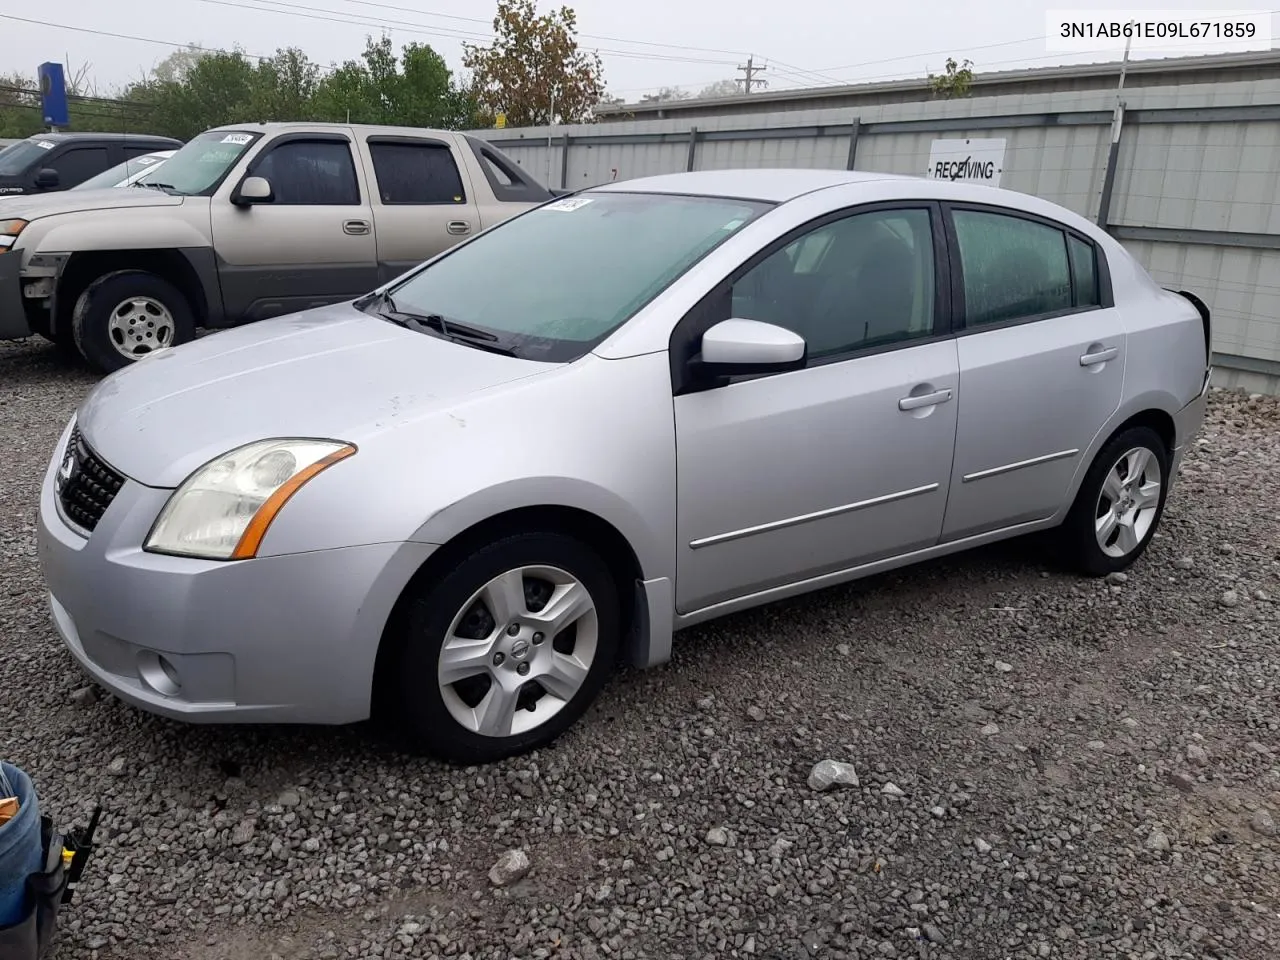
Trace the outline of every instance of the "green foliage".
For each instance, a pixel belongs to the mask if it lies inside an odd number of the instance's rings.
[[[966,59],[961,66],[954,59],[949,57],[946,62],[946,72],[941,75],[928,74],[928,78],[930,87],[934,94],[946,98],[967,96],[973,81],[972,62]]]
[[[186,140],[210,127],[239,122],[286,121],[335,121],[456,129],[476,127],[481,123],[470,87],[457,83],[443,58],[429,46],[409,43],[397,55],[388,37],[368,39],[362,56],[327,71],[297,48],[282,49],[269,59],[259,61],[238,50],[211,52],[193,46],[175,52],[159,64],[149,77],[130,85],[113,97],[86,98],[71,90],[70,129],[82,131],[121,130],[171,136]],[[43,129],[35,78],[15,75],[0,78],[0,137],[26,137]]]

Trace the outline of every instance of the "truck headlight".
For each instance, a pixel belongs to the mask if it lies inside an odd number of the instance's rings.
[[[21,232],[28,225],[28,221],[20,219],[0,220],[0,254],[7,252],[13,245]]]
[[[353,445],[337,441],[304,439],[273,439],[251,443],[233,450],[196,470],[170,497],[147,538],[144,549],[152,552],[219,560],[240,560],[254,557],[271,522],[294,493],[326,468],[357,452]]]

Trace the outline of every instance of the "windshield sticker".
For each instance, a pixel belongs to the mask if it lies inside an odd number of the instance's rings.
[[[45,141],[40,141],[36,144],[42,149],[47,150],[54,148],[55,144],[53,142]]]
[[[548,205],[545,209],[565,212],[571,212],[580,208],[592,202],[591,198],[580,198],[568,198],[556,201]]]
[[[134,162],[140,165],[144,166],[153,164],[157,162],[158,158],[144,156],[136,159]]]
[[[724,225],[722,229],[726,231],[732,231],[738,228],[745,222],[742,218],[732,220]]]
[[[228,134],[222,139],[221,143],[242,145],[247,144],[252,140],[252,134]]]

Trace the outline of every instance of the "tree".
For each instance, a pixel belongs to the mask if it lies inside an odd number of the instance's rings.
[[[939,95],[946,98],[966,96],[970,90],[973,78],[972,68],[972,62],[966,59],[959,68],[954,59],[949,57],[946,62],[946,74],[934,76],[931,72],[928,76],[930,86],[935,95]]]
[[[388,37],[375,41],[369,37],[360,61],[348,61],[318,83],[312,103],[312,113],[316,119],[438,128],[453,128],[472,125],[473,115],[469,92],[454,85],[451,72],[442,56],[427,45],[414,43],[404,46],[398,58]]]
[[[742,93],[740,82],[733,79],[722,79],[703,88],[696,96],[700,99],[735,96]]]
[[[692,96],[688,91],[677,87],[661,87],[656,94],[649,94],[642,97],[641,102],[664,102],[688,99]]]
[[[510,126],[533,126],[554,123],[553,114],[565,122],[591,122],[593,109],[605,95],[602,63],[598,54],[578,49],[576,14],[568,6],[538,17],[533,0],[499,0],[493,24],[496,40],[487,48],[464,43],[463,64],[472,74],[472,87],[480,112],[491,117],[503,111]]]

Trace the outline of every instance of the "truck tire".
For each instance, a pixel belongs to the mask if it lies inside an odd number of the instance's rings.
[[[75,345],[88,364],[99,373],[111,373],[159,350],[185,343],[195,338],[195,317],[191,306],[184,295],[170,282],[155,274],[139,270],[126,270],[109,273],[92,282],[79,298],[74,309],[72,325]]]

